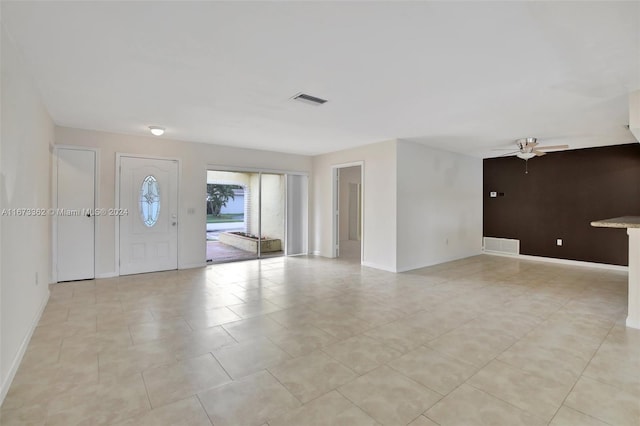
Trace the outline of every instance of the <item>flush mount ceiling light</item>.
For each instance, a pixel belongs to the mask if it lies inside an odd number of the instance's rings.
[[[149,129],[152,134],[156,136],[160,136],[164,134],[165,130],[163,127],[155,126],[149,126]]]

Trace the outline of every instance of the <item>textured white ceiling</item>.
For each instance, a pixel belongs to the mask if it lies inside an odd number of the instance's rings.
[[[1,21],[23,54],[44,98],[47,107],[57,125],[134,134],[148,134],[147,125],[166,126],[168,138],[315,155],[397,137],[445,149],[480,156],[496,155],[490,148],[511,145],[516,138],[532,136],[547,144],[567,143],[573,148],[634,142],[634,138],[624,125],[628,123],[628,93],[640,88],[640,2],[182,2],[14,2],[2,1]],[[330,100],[320,108],[288,100],[300,91]]]

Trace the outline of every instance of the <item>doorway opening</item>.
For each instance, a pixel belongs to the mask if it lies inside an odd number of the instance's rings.
[[[207,214],[206,233],[207,246],[206,257],[208,263],[219,263],[282,256],[285,252],[286,200],[286,174],[245,171],[232,171],[210,170],[207,173],[207,183],[206,210]]]
[[[349,261],[361,263],[363,258],[363,220],[363,164],[359,162],[334,167],[334,204],[335,208],[334,227],[335,257]]]

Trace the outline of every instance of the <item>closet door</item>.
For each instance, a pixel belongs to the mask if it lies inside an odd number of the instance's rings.
[[[95,239],[95,182],[96,152],[87,150],[65,149],[59,148],[57,152],[57,198],[56,207],[58,212],[56,216],[57,226],[56,234],[57,238],[56,257],[57,281],[65,281],[91,279],[95,278],[94,261]]]

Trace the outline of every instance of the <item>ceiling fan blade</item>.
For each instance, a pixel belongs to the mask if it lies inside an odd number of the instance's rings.
[[[553,146],[542,146],[535,149],[542,150],[551,150],[566,149],[570,147],[567,145],[557,145]]]
[[[520,152],[518,149],[517,151],[513,151],[508,153],[502,154],[501,157],[508,156],[519,153]]]
[[[500,149],[490,149],[493,151],[511,151],[514,149],[512,148],[504,148]]]
[[[546,153],[537,149],[533,149],[535,150],[532,150],[532,154],[533,153],[537,156],[541,156],[546,155]]]

